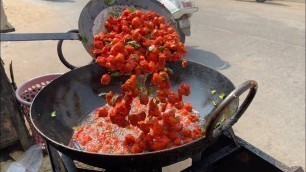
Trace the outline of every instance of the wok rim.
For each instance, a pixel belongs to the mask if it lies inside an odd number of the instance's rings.
[[[105,154],[97,153],[87,152],[83,150],[76,149],[55,141],[49,137],[47,136],[41,131],[39,129],[35,124],[32,117],[32,107],[37,98],[39,94],[42,94],[43,90],[44,89],[52,86],[48,84],[35,96],[32,102],[30,109],[30,118],[31,122],[35,129],[38,133],[40,135],[48,142],[50,142],[58,147],[62,147],[59,149],[66,149],[73,152],[83,153],[89,155],[97,156],[102,157],[124,157],[128,158],[139,157],[147,155],[151,155],[168,152],[168,151],[177,149],[188,146],[197,142],[204,141],[206,144],[210,142],[208,142],[203,139],[207,139],[206,135],[191,142],[178,146],[171,148],[164,149],[156,151],[132,154]],[[195,63],[195,64],[203,66],[208,69],[217,73],[227,79],[230,84],[233,88],[234,89],[236,88],[232,81],[230,80],[224,75],[218,71],[211,68],[203,64],[199,63],[189,60],[186,61],[188,62]],[[94,63],[89,64],[72,70],[65,73],[58,77],[53,80],[51,82],[61,79],[62,76],[67,75],[71,72],[83,68],[85,68],[91,65],[98,65],[95,61]],[[234,112],[236,112],[239,106],[239,99],[237,99],[237,106],[235,107]],[[214,107],[210,113],[208,114],[210,114],[214,111],[216,107]],[[181,60],[177,62],[181,62],[183,60]],[[102,66],[99,65],[101,68]]]

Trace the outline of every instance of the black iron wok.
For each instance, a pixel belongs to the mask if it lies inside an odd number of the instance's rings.
[[[72,128],[79,125],[81,119],[88,113],[94,109],[106,103],[104,97],[99,97],[98,93],[111,91],[118,92],[121,85],[128,77],[124,76],[113,78],[109,85],[105,86],[100,84],[100,78],[107,70],[95,63],[75,69],[61,76],[53,81],[39,92],[32,103],[31,110],[31,120],[35,128],[38,132],[47,142],[70,158],[92,165],[108,169],[117,169],[130,168],[136,169],[141,168],[151,168],[169,165],[176,162],[189,158],[203,150],[210,144],[224,131],[233,125],[239,118],[247,108],[256,94],[257,84],[255,81],[247,81],[235,89],[231,81],[220,73],[214,70],[197,63],[189,62],[186,68],[182,69],[181,62],[173,62],[167,66],[172,69],[175,74],[169,74],[172,85],[172,89],[176,89],[183,82],[191,86],[191,95],[184,98],[184,101],[190,102],[195,109],[200,112],[200,116],[208,121],[204,126],[206,130],[207,136],[189,143],[175,148],[152,152],[136,154],[121,155],[101,154],[90,153],[75,149],[68,146],[74,131]],[[243,103],[238,108],[238,97],[247,90],[250,90]],[[227,117],[223,125],[216,128],[217,123],[220,121],[221,117]],[[217,96],[221,93],[225,93],[228,96],[223,100]],[[56,110],[56,116],[52,118],[51,113]],[[215,90],[218,92],[211,95],[211,90]]]

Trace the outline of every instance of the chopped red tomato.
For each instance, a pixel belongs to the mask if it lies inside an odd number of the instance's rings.
[[[94,48],[93,52],[96,56],[96,62],[110,71],[112,75],[104,74],[101,78],[101,83],[106,86],[111,80],[111,76],[117,76],[126,74],[131,76],[120,87],[121,93],[108,92],[105,96],[107,104],[98,108],[94,111],[92,116],[88,121],[77,128],[73,136],[73,140],[79,144],[81,148],[89,152],[112,154],[126,154],[160,150],[173,147],[192,142],[196,139],[200,138],[205,134],[197,123],[199,119],[196,113],[194,113],[190,103],[183,103],[183,96],[189,96],[191,87],[183,83],[176,92],[171,89],[170,77],[171,69],[166,68],[166,63],[174,61],[179,61],[187,52],[184,44],[179,41],[179,35],[170,24],[165,23],[165,18],[152,11],[144,12],[139,10],[133,11],[127,9],[122,12],[121,16],[117,17],[110,16],[105,23],[106,32],[100,33],[94,37]],[[149,74],[153,75],[150,81],[150,89],[146,87],[146,80]],[[188,61],[182,60],[182,68],[186,67]],[[156,94],[151,92],[156,90]]]
[[[107,74],[104,74],[101,79],[101,83],[104,85],[108,84],[111,80],[111,76]]]
[[[187,60],[183,60],[182,62],[182,66],[183,68],[187,67]]]
[[[102,32],[95,36],[94,37],[94,48],[93,52],[97,57],[97,62],[98,64],[107,68],[112,71],[119,71],[122,73],[128,73],[133,72],[138,75],[144,72],[156,72],[164,67],[167,61],[176,61],[182,58],[187,53],[185,46],[180,42],[179,37],[174,28],[169,24],[165,24],[165,18],[154,12],[143,12],[139,10],[132,12],[128,9],[123,11],[121,16],[115,18],[111,16],[106,22],[105,26],[108,32]],[[140,56],[144,56],[147,58],[139,59]]]

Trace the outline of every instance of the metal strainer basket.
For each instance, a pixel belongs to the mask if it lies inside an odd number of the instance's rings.
[[[144,11],[154,11],[160,15],[165,17],[165,21],[170,24],[176,29],[177,29],[175,20],[174,20],[173,16],[169,10],[162,4],[156,0],[90,0],[81,12],[78,25],[79,29],[79,33],[82,38],[83,39],[85,38],[85,41],[83,40],[82,41],[85,48],[91,56],[95,58],[95,56],[92,52],[93,48],[94,36],[101,32],[105,30],[104,24],[110,15],[115,16],[120,16],[123,10],[128,9],[132,9],[136,10],[136,9]]]
[[[27,122],[30,129],[30,133],[34,138],[36,142],[36,143],[41,144],[43,149],[45,148],[45,142],[38,134],[34,128],[30,120],[30,114],[29,110],[33,100],[40,90],[50,83],[51,81],[60,76],[62,75],[60,74],[48,74],[50,75],[39,76],[41,77],[34,78],[24,83],[19,87],[17,89],[15,93],[16,97],[16,98],[21,105],[23,109],[25,116]]]
[[[177,25],[170,11],[161,3],[157,0],[90,0],[82,10],[79,18],[78,25],[78,30],[72,30],[66,33],[36,33],[0,34],[0,41],[26,41],[49,40],[59,40],[57,47],[58,56],[64,65],[70,69],[76,68],[67,61],[63,55],[62,49],[62,45],[64,40],[78,40],[82,41],[83,45],[86,50],[92,57],[94,59],[97,57],[93,54],[94,40],[94,36],[99,33],[105,30],[104,24],[110,15],[120,15],[123,10],[128,8],[131,9],[136,9],[144,11],[151,11],[155,12],[160,15],[165,17],[165,22],[170,24],[178,31]]]

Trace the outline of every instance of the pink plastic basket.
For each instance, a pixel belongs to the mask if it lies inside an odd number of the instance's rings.
[[[16,98],[21,105],[23,109],[25,116],[30,128],[32,135],[37,143],[41,145],[44,150],[45,146],[45,142],[38,134],[35,130],[30,120],[30,116],[29,111],[30,113],[30,107],[34,98],[38,93],[38,92],[51,82],[53,80],[62,75],[63,74],[48,74],[50,75],[39,76],[41,77],[34,78],[24,83],[19,87],[17,89],[15,93],[16,97]]]
[[[19,102],[23,105],[29,107],[31,106],[32,101],[39,91],[53,80],[61,75],[62,74],[48,74],[50,75],[39,76],[41,77],[34,78],[24,83],[19,87],[17,88],[16,93],[16,97]]]

